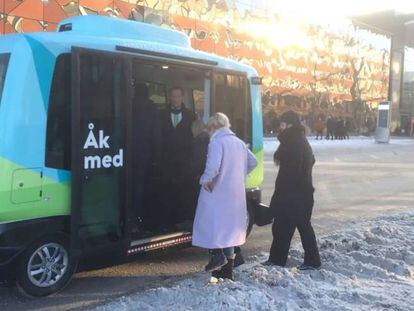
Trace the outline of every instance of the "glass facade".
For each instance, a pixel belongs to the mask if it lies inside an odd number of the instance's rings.
[[[414,101],[414,49],[406,47],[405,49],[404,60],[403,69],[404,67],[403,76],[402,92],[400,109],[401,117],[401,134],[406,135],[413,135]]]
[[[263,79],[262,92],[267,95],[263,98],[263,111],[265,118],[292,108],[307,119],[313,120],[315,116],[333,114],[346,118],[351,118],[360,121],[375,118],[377,103],[388,98],[388,86],[390,63],[390,38],[356,27],[348,20],[343,20],[333,23],[326,21],[313,22],[281,13],[271,8],[276,1],[260,0],[211,0],[205,1],[183,0],[5,0],[0,0],[0,34],[19,33],[38,31],[54,31],[58,23],[66,17],[85,15],[102,15],[150,23],[184,32],[189,36],[193,48],[215,54],[251,65]]]
[[[414,104],[414,48],[405,48],[404,62],[403,85],[403,94],[401,104],[401,109],[410,109]]]

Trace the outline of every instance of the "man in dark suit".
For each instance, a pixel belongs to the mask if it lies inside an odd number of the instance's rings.
[[[161,120],[163,144],[162,160],[163,172],[163,207],[162,224],[163,228],[167,228],[187,220],[191,220],[189,213],[191,207],[186,206],[186,201],[187,171],[188,163],[193,142],[192,125],[196,118],[195,114],[184,106],[183,102],[184,94],[184,90],[180,87],[172,87],[169,92],[169,106],[165,110],[161,112]]]

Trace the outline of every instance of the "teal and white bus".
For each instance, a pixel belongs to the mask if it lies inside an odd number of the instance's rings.
[[[248,196],[260,200],[260,188],[263,178],[263,145],[260,79],[252,67],[227,59],[192,49],[188,37],[179,32],[143,23],[100,16],[82,16],[66,19],[59,24],[57,32],[5,35],[0,40],[0,280],[16,283],[27,295],[44,296],[62,289],[76,272],[78,259],[98,253],[108,253],[129,256],[153,250],[191,242],[191,232],[183,230],[156,230],[144,232],[132,230],[130,219],[137,209],[142,211],[141,223],[157,226],[157,217],[144,211],[153,209],[151,201],[138,204],[133,200],[137,189],[136,175],[140,173],[130,167],[138,147],[139,154],[145,154],[150,146],[135,142],[132,133],[137,125],[134,111],[136,87],[145,85],[150,102],[158,108],[167,105],[167,90],[173,86],[180,86],[184,91],[184,103],[206,121],[213,112],[224,112],[229,116],[235,133],[250,145],[260,164],[250,175],[246,191]],[[153,189],[154,199],[162,189]]]

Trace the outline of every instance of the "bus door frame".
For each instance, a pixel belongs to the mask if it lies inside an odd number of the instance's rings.
[[[127,255],[126,250],[130,247],[131,241],[131,230],[129,222],[129,210],[132,203],[132,193],[130,185],[133,178],[131,170],[128,169],[128,160],[131,159],[131,149],[127,145],[131,143],[132,123],[132,64],[134,60],[138,60],[150,63],[173,65],[203,70],[210,81],[210,105],[207,113],[211,113],[212,103],[213,85],[212,74],[219,62],[165,53],[155,52],[119,46],[115,46],[115,51],[103,50],[73,46],[71,51],[72,65],[72,175],[71,208],[71,248],[74,255],[78,256],[83,252],[88,251],[83,248],[76,233],[79,228],[80,210],[75,205],[81,201],[80,191],[82,176],[79,164],[81,160],[81,156],[78,151],[82,143],[81,140],[80,119],[81,115],[79,82],[80,78],[80,54],[85,53],[103,55],[124,59],[128,61],[128,99],[126,117],[126,150],[124,162],[125,184],[125,204],[123,208],[124,222],[124,232],[123,239],[111,246],[104,245],[98,250],[117,249],[121,248],[125,255]]]
[[[131,112],[132,106],[131,67],[131,57],[122,53],[111,53],[107,51],[91,49],[73,46],[71,50],[72,68],[72,154],[71,213],[71,253],[78,257],[83,253],[93,253],[103,251],[117,251],[122,253],[129,242],[129,230],[127,221],[130,202],[130,193],[128,185],[131,177],[131,170],[128,169],[128,164],[130,157],[130,149],[128,145],[131,140],[131,133],[132,119]],[[78,206],[82,201],[81,192],[82,182],[85,177],[81,168],[82,159],[82,155],[80,151],[83,144],[80,125],[82,113],[80,88],[80,76],[81,72],[80,63],[80,58],[82,54],[109,56],[126,61],[127,69],[125,78],[127,82],[127,101],[124,113],[125,131],[126,135],[125,140],[125,147],[122,182],[124,189],[120,191],[124,196],[123,200],[124,204],[119,211],[123,218],[123,233],[122,238],[118,241],[109,243],[103,243],[97,246],[85,246],[77,233],[79,229],[81,218],[81,211]]]

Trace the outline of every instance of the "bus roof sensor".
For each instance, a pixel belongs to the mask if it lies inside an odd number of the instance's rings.
[[[72,23],[68,23],[66,24],[62,24],[59,28],[59,32],[71,31],[72,29]]]

